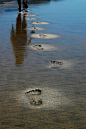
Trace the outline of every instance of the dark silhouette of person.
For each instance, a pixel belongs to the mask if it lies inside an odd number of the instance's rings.
[[[27,0],[23,0],[22,4],[23,2],[23,11],[24,9],[27,13],[29,11],[25,10],[28,8]],[[18,10],[19,8],[19,12],[21,12],[21,0],[17,0],[19,6]]]
[[[13,48],[13,49],[15,56],[16,60],[15,63],[16,65],[23,64],[24,59],[27,54],[26,50],[27,40],[27,30],[25,29],[27,25],[25,17],[25,15],[23,15],[23,20],[21,20],[22,18],[21,19],[21,14],[19,13],[17,18],[16,21],[16,30],[14,30],[14,26],[12,24],[11,36],[11,40]]]

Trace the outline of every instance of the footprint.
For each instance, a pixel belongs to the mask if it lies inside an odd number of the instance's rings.
[[[59,61],[55,60],[52,60],[51,63],[51,67],[54,68],[59,68],[63,63]]]
[[[36,89],[34,90],[30,90],[24,93],[27,94],[36,95],[40,95],[41,94],[41,90],[40,89]]]
[[[39,89],[32,89],[34,90],[30,90],[26,92],[25,91],[26,96],[28,99],[31,105],[36,106],[38,106],[42,104],[42,100],[41,100],[39,95],[41,95],[41,90]]]
[[[30,104],[36,106],[41,105],[42,104],[42,100],[40,99],[37,100],[32,98],[30,101]]]
[[[60,38],[62,36],[55,34],[47,34],[43,33],[40,33],[36,34],[31,34],[30,37],[32,38],[36,38],[47,39],[51,39]]]
[[[42,22],[39,21],[35,22],[30,23],[32,24],[51,24],[48,22]]]
[[[47,109],[45,110],[50,109],[56,109],[56,111],[59,107],[60,106],[68,105],[72,105],[72,101],[68,98],[66,97],[65,93],[64,93],[57,89],[51,88],[49,88],[45,86],[45,88],[43,85],[42,90],[40,88],[28,88],[28,89],[23,91],[19,91],[17,94],[17,99],[22,105],[23,103],[23,106],[33,109]],[[38,90],[38,89],[41,90],[41,94],[34,94],[34,92],[36,89],[37,89],[37,92]]]
[[[37,16],[35,15],[25,15],[28,16]]]
[[[46,28],[38,27],[28,27],[30,28],[26,28],[26,30],[46,30]]]
[[[33,45],[29,45],[30,48],[34,50],[39,50],[42,51],[40,50],[45,51],[52,51],[57,50],[59,49],[55,46],[50,45],[46,44],[37,44]]]
[[[47,65],[48,68],[59,69],[72,69],[75,64],[74,65],[75,62],[71,60],[51,60],[48,66]]]
[[[37,18],[25,18],[28,20],[37,20]]]
[[[43,46],[39,44],[35,45],[32,46],[38,50],[43,50]]]

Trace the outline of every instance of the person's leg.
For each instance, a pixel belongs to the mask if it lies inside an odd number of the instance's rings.
[[[27,1],[28,0],[23,0],[23,10],[27,9],[28,8]]]
[[[18,10],[19,8],[19,12],[21,12],[21,0],[17,0],[19,6]]]

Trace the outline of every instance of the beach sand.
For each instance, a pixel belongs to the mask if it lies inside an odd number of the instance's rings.
[[[44,4],[40,6],[30,5],[29,4],[28,13],[18,13],[17,7],[18,7],[17,1],[12,1],[0,6],[0,129],[73,129],[86,129],[86,111],[85,107],[86,103],[86,96],[85,89],[86,82],[85,77],[86,79],[86,65],[85,67],[86,62],[82,57],[84,52],[78,56],[77,52],[81,52],[80,46],[81,40],[85,41],[85,36],[79,40],[77,35],[75,36],[65,31],[69,37],[65,37],[64,30],[58,30],[54,24],[57,25],[56,20],[51,24],[51,18],[44,17],[45,15],[40,16],[40,12],[43,14],[44,6],[48,6],[48,4]],[[34,95],[24,94],[27,92],[36,89],[41,89],[41,95]],[[26,19],[27,17],[31,18],[31,17],[35,18],[36,23],[38,20],[40,24],[34,24],[33,26],[33,21]],[[53,61],[62,62],[62,65],[55,64],[53,68],[51,62]],[[53,35],[48,39],[44,37],[46,37],[46,33],[54,35],[56,39],[52,39]],[[36,28],[33,30],[29,30],[26,28],[33,28],[36,27],[47,28],[45,29],[36,30]],[[71,42],[78,40],[78,51],[77,49],[77,45],[73,46]],[[37,33],[38,38],[30,37],[35,34],[33,33]],[[38,8],[43,8],[43,10],[39,12]],[[40,99],[42,102],[41,104],[37,104]],[[77,59],[80,55],[81,60]],[[76,49],[75,53],[71,52]],[[46,24],[41,25],[42,22]],[[85,49],[84,45],[81,47]],[[76,58],[73,57],[77,54]],[[34,49],[34,45],[36,46]]]

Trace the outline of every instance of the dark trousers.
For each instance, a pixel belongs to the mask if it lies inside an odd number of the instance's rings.
[[[17,0],[19,7],[19,12],[21,12],[21,0]]]
[[[27,1],[28,0],[23,0],[23,9],[28,8]],[[21,0],[17,0],[19,6],[19,10],[21,7]]]

